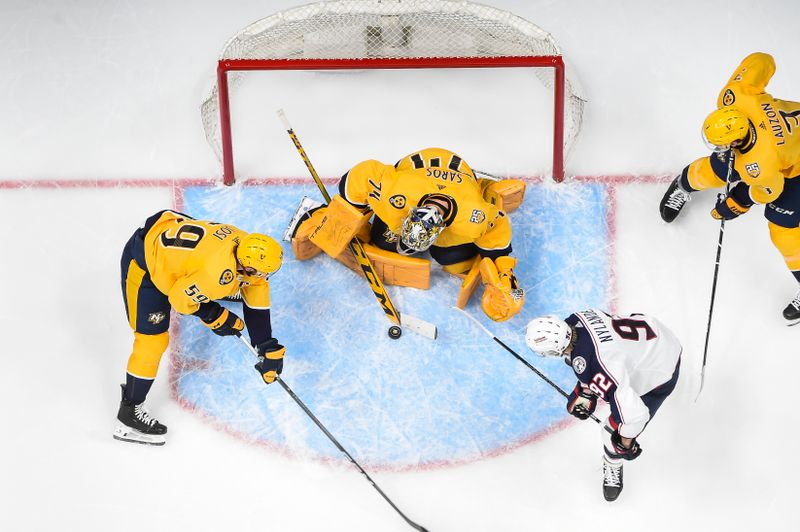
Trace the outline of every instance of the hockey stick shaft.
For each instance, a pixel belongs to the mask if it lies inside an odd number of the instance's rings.
[[[564,390],[551,380],[543,373],[536,368],[501,340],[491,333],[488,329],[469,313],[457,307],[452,307],[465,315],[473,322],[488,336],[501,346],[518,360],[535,373],[554,389],[564,397],[568,399],[569,395]],[[602,423],[593,413],[588,416],[599,424]],[[609,431],[608,427],[605,428]]]
[[[400,315],[390,298],[381,280],[377,274],[358,237],[351,239],[349,246],[382,309],[390,320],[397,325],[401,325]],[[284,125],[294,145],[317,185],[327,204],[332,200],[287,118],[282,108],[277,113]]]
[[[276,376],[276,380],[279,384],[292,399],[327,437],[341,453],[345,455],[348,459],[368,481],[372,486],[386,501],[411,527],[420,532],[429,532],[425,528],[416,523],[406,516],[383,491],[356,460],[352,456],[339,442],[288,385],[282,380],[280,376]],[[249,341],[241,334],[237,336],[247,347],[251,353],[258,357],[258,352],[251,346]]]
[[[724,233],[725,219],[721,218],[720,224],[712,285],[706,333],[705,337],[703,357],[700,380],[700,385],[695,399],[695,403],[699,397],[704,385],[704,379],[707,360],[708,350],[716,290],[720,265],[722,248]],[[730,188],[730,179],[732,175],[734,159],[732,148],[728,161],[725,192],[728,193]]]

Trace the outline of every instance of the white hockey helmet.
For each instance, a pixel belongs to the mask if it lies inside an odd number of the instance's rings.
[[[526,328],[526,342],[530,349],[540,356],[562,356],[572,340],[572,329],[565,321],[554,315],[548,315],[533,319],[528,324]]]

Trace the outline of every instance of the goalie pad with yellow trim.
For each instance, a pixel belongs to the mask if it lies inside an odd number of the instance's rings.
[[[296,259],[302,261],[311,259],[321,253],[322,249],[309,239],[309,235],[314,231],[319,224],[327,207],[321,207],[313,212],[311,217],[301,222],[300,223],[291,239],[291,246]],[[366,223],[356,236],[363,242],[368,242],[370,239],[370,225]]]
[[[524,291],[518,287],[516,279],[513,272],[513,268],[516,264],[516,259],[508,256],[502,256],[493,261],[488,258],[483,258],[479,266],[481,278],[485,286],[485,290],[482,300],[482,310],[494,321],[504,321],[517,314],[522,308],[524,304]]]
[[[519,207],[523,201],[526,188],[526,183],[518,179],[504,179],[500,181],[495,181],[481,178],[480,182],[483,198],[488,202],[507,212],[511,212]]]
[[[460,309],[464,309],[477,288],[478,283],[481,279],[480,274],[480,265],[481,259],[479,256],[474,258],[470,269],[466,274],[463,279],[456,303],[456,307]]]
[[[326,209],[317,211],[322,213],[318,223],[308,236],[311,241],[331,257],[336,258],[346,249],[351,241],[367,224],[372,212],[363,213],[338,195],[334,196]]]
[[[430,260],[402,255],[382,249],[372,244],[363,244],[364,249],[377,274],[386,285],[403,286],[424,289],[430,288]],[[347,250],[336,258],[340,262],[356,272],[363,275],[360,267],[351,251]]]

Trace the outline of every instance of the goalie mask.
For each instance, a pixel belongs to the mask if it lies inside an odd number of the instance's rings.
[[[411,209],[408,216],[403,221],[400,236],[397,245],[397,252],[403,255],[409,255],[429,249],[445,227],[444,219],[438,208],[432,205],[418,206]]]
[[[526,330],[526,342],[530,349],[540,356],[562,356],[571,343],[573,334],[570,326],[563,320],[553,315],[549,315],[543,317],[535,318],[528,323]]]

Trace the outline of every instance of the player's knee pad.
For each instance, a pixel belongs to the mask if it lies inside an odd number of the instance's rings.
[[[518,208],[524,199],[526,185],[524,181],[517,179],[504,179],[500,181],[484,180],[480,180],[482,194],[485,200],[506,212],[511,212]]]
[[[768,222],[769,229],[772,242],[782,255],[789,269],[793,271],[800,270],[800,227],[788,228],[779,226],[771,222]]]
[[[166,350],[169,342],[169,333],[165,332],[160,334],[152,335],[148,335],[134,332],[134,339],[133,350],[129,358],[127,369],[127,373],[141,378],[152,379],[156,376],[161,358],[163,354]]]

